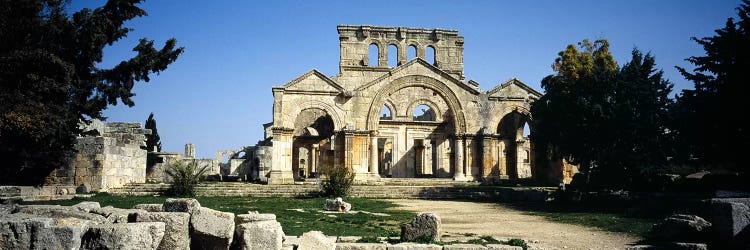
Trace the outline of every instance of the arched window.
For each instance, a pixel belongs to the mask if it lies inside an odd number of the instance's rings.
[[[436,51],[434,47],[430,45],[431,46],[427,46],[425,52],[425,59],[427,62],[432,64],[435,65],[436,59]]]
[[[392,114],[391,109],[384,105],[381,110],[381,113],[380,120],[392,120]]]
[[[530,130],[528,122],[525,122],[523,127],[523,131],[522,136],[524,137],[528,137],[530,134]]]
[[[368,66],[374,67],[375,66],[379,66],[379,49],[377,44],[373,43],[369,45],[369,57]]]
[[[436,116],[434,110],[430,107],[426,105],[423,104],[417,105],[413,111],[413,120],[416,121],[436,121]]]
[[[396,45],[392,44],[388,46],[388,64],[391,68],[392,67],[398,66],[398,48]]]
[[[415,45],[409,45],[407,49],[407,61],[411,60],[417,57],[417,49]]]

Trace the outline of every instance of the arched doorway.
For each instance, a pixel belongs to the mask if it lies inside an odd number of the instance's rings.
[[[295,121],[292,143],[292,171],[295,180],[302,180],[317,177],[323,169],[333,166],[334,158],[334,146],[334,123],[330,115],[323,110],[318,108],[309,108],[301,111],[298,115]]]
[[[497,131],[498,137],[498,156],[501,173],[507,174],[509,178],[513,179],[522,178],[530,178],[532,174],[531,164],[532,156],[532,143],[529,136],[530,132],[529,126],[530,118],[527,114],[515,110],[503,116],[499,123]]]

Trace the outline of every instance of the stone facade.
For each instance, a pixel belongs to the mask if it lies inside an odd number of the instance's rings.
[[[69,166],[54,170],[47,178],[47,184],[70,184],[78,186],[87,186],[86,191],[97,191],[112,188],[121,187],[127,183],[145,183],[146,165],[145,135],[150,134],[150,130],[142,128],[140,123],[109,122],[105,124],[99,121],[94,121],[83,130],[98,135],[78,137],[75,147],[77,153]]]
[[[346,167],[355,170],[357,180],[370,180],[386,177],[418,177],[451,178],[457,180],[494,181],[511,178],[525,178],[537,175],[536,171],[552,171],[560,173],[544,175],[562,177],[563,166],[534,168],[534,145],[524,133],[531,121],[530,103],[540,98],[542,94],[515,78],[506,81],[488,91],[481,90],[477,82],[463,79],[463,52],[464,38],[454,30],[413,28],[339,25],[338,29],[340,45],[339,75],[329,77],[314,69],[281,86],[273,87],[273,124],[266,128],[272,141],[271,168],[267,176],[270,184],[286,184],[308,177],[314,177],[326,168]],[[388,53],[396,53],[397,65],[388,65]],[[407,50],[415,50],[416,57],[408,58]],[[369,58],[371,54],[377,55],[377,60]]]

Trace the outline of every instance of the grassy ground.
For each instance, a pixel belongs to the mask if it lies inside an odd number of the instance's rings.
[[[359,236],[377,237],[382,236],[399,236],[400,224],[409,222],[416,214],[410,211],[401,210],[395,205],[386,201],[374,199],[350,198],[345,200],[353,205],[353,210],[387,214],[389,216],[376,215],[365,213],[331,214],[321,212],[326,198],[261,198],[239,197],[196,197],[203,206],[222,211],[242,214],[251,211],[276,214],[278,220],[282,225],[285,235],[300,235],[305,232],[315,230],[323,231],[326,235]],[[163,203],[166,197],[143,196],[116,196],[105,194],[98,194],[90,198],[75,198],[71,200],[36,202],[31,204],[50,204],[73,205],[83,201],[97,201],[103,206],[111,206],[121,208],[131,208],[134,204],[157,203]]]

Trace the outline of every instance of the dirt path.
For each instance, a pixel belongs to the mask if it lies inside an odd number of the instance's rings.
[[[487,235],[505,238],[519,238],[531,241],[537,241],[542,245],[565,249],[623,249],[627,246],[638,241],[638,237],[625,234],[607,232],[594,228],[546,221],[543,217],[528,215],[521,211],[506,207],[499,204],[457,201],[409,200],[391,200],[396,203],[414,211],[436,213],[441,217],[443,234],[462,234],[471,233],[479,235]]]

